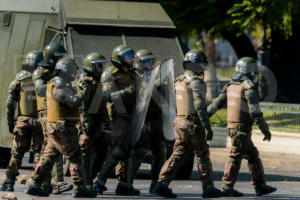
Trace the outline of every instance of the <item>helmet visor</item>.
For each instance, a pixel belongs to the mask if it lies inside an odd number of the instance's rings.
[[[142,61],[140,61],[143,67],[147,70],[153,69],[155,64],[155,57],[153,56],[149,56],[147,57],[140,60]]]
[[[98,73],[102,73],[105,66],[106,60],[95,60],[91,61],[91,64],[94,66]]]
[[[122,61],[130,65],[133,65],[134,57],[134,51],[132,49],[128,49],[122,52],[120,52],[120,57]]]

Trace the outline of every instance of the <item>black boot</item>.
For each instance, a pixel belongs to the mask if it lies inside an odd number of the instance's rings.
[[[60,194],[64,192],[69,191],[73,189],[73,185],[71,184],[70,184],[63,182],[59,182],[57,185],[53,185],[53,189],[52,194]]]
[[[203,192],[202,197],[205,198],[217,198],[223,196],[223,193],[221,192],[222,191],[216,188],[212,185],[206,185],[204,186],[203,187]]]
[[[176,194],[172,192],[172,189],[168,188],[168,186],[167,185],[162,183],[158,183],[154,189],[154,193],[157,195],[162,196],[166,198],[176,198],[177,196]]]
[[[117,195],[132,196],[136,196],[140,195],[140,191],[136,189],[135,190],[132,186],[122,182],[118,182],[117,187],[115,192],[116,194]]]
[[[32,184],[34,185],[29,185],[29,187],[27,189],[26,191],[25,189],[25,193],[30,195],[44,197],[48,197],[49,195],[49,190],[50,192],[49,188],[41,188],[40,184],[36,183]]]
[[[255,187],[256,196],[260,196],[275,192],[277,189],[275,187],[269,186],[265,184],[261,184],[263,185],[259,185]]]
[[[75,185],[73,193],[73,197],[76,198],[93,198],[97,196],[97,192],[96,192],[93,190],[87,188],[83,185]]]
[[[227,197],[243,197],[243,193],[237,192],[239,191],[232,189],[234,188],[229,187],[231,188],[223,188],[222,195],[222,196]]]
[[[2,191],[14,191],[14,187],[15,181],[17,179],[13,178],[6,178],[6,179],[2,185],[1,190]]]
[[[104,194],[102,193],[108,189],[105,187],[103,182],[101,181],[97,181],[99,182],[95,182],[93,186],[93,190],[98,194]]]
[[[154,193],[154,192],[156,185],[152,180],[149,190],[149,193],[152,193],[150,194]]]

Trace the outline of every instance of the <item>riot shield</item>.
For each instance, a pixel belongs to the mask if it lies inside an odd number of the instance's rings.
[[[159,102],[162,112],[163,133],[166,140],[172,141],[175,139],[173,126],[176,115],[176,103],[175,99],[174,78],[174,61],[173,59],[169,59],[162,62],[160,69],[159,76],[160,81],[159,94],[160,92],[159,98]]]
[[[158,76],[159,70],[159,66],[156,66],[156,67],[150,70],[146,71],[139,82],[137,89],[136,109],[133,115],[129,131],[128,144],[132,146],[136,145],[135,144],[139,139],[141,135],[149,105],[153,90],[155,83],[156,77]]]

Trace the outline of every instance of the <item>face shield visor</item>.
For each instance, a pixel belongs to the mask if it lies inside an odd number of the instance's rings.
[[[97,73],[101,74],[103,71],[105,66],[106,60],[94,60],[92,61],[91,62],[92,66],[96,69]]]
[[[127,49],[119,53],[121,61],[122,61],[131,66],[133,65],[135,55],[134,57],[134,51],[130,48]]]
[[[156,60],[154,56],[149,56],[142,58],[140,61],[140,62],[142,66],[145,70],[150,70],[154,68],[155,62]]]

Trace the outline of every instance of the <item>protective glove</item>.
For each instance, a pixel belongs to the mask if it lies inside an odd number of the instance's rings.
[[[266,141],[267,139],[268,143],[271,139],[271,133],[268,129],[268,131],[266,131],[263,133],[264,135],[263,141]]]
[[[125,92],[128,94],[131,94],[135,92],[136,91],[136,87],[133,85],[131,85],[125,88]]]
[[[206,134],[206,141],[211,141],[213,138],[213,130],[212,132],[211,128],[205,130]]]

